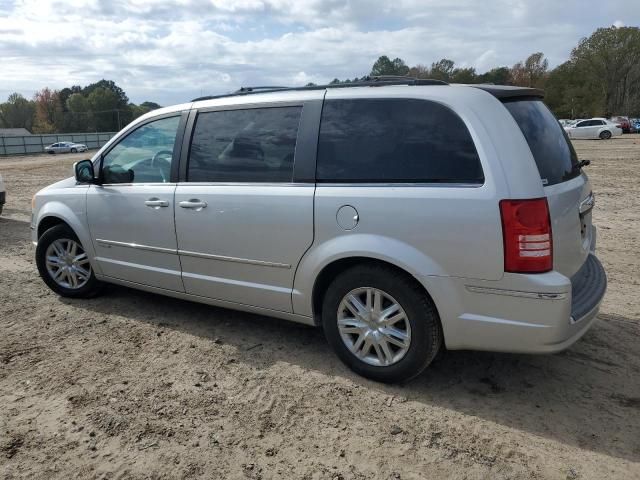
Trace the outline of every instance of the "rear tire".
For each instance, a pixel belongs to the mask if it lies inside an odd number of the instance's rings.
[[[76,148],[72,148],[71,151],[71,153],[77,153],[77,149]]]
[[[36,249],[36,262],[40,276],[49,288],[61,296],[72,298],[90,298],[96,296],[102,288],[102,283],[96,279],[85,251],[75,233],[65,224],[58,224],[46,231],[39,239]],[[69,264],[62,262],[61,258],[69,256]],[[76,258],[84,256],[75,262],[71,262],[71,256]],[[60,247],[65,245],[73,247],[68,249]]]
[[[612,136],[611,132],[606,130],[604,130],[599,134],[599,138],[603,140],[607,140],[611,138]]]
[[[328,288],[323,299],[322,322],[327,341],[341,360],[356,373],[373,380],[388,383],[405,382],[419,375],[439,353],[443,337],[438,314],[431,300],[416,282],[408,275],[390,268],[374,265],[362,265],[353,267],[338,275]],[[367,312],[362,315],[355,315],[351,299],[361,299],[359,312]],[[380,292],[377,309],[372,299],[373,309],[369,309],[368,299],[375,297]],[[375,312],[392,311],[386,317]]]

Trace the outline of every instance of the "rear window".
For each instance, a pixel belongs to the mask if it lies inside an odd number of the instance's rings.
[[[460,117],[447,107],[431,101],[407,99],[362,99],[340,100],[325,100],[322,113],[317,162],[317,180],[321,182],[351,182],[464,183],[483,184],[484,177],[477,151],[468,129]]]
[[[513,101],[505,101],[504,105],[514,118],[525,137],[537,165],[544,186],[552,185],[566,181],[580,175],[580,171],[578,167],[578,157],[564,130],[555,117],[541,100],[517,100]]]

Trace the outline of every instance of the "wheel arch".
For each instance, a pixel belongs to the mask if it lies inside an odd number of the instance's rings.
[[[326,292],[333,279],[341,273],[356,266],[365,265],[374,265],[393,270],[403,275],[417,286],[429,299],[433,304],[437,312],[438,310],[433,297],[421,282],[414,275],[404,268],[394,263],[374,257],[368,256],[348,256],[333,261],[324,266],[315,279],[312,289],[311,298],[314,323],[319,324],[322,313],[322,303]]]
[[[94,261],[95,253],[87,225],[85,220],[69,206],[61,202],[53,201],[45,204],[42,207],[37,213],[37,217],[34,223],[35,232],[34,239],[36,241],[49,229],[60,224],[65,224],[73,231],[78,238],[89,258],[91,262],[92,267],[97,274],[102,274],[99,265]]]
[[[73,230],[73,227],[67,223],[64,219],[54,215],[49,215],[40,219],[37,226],[37,239],[39,240],[46,231],[53,227],[57,225],[63,224],[67,226]]]

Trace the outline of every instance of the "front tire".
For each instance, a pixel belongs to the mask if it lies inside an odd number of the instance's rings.
[[[76,148],[72,148],[71,151],[71,153],[77,153],[77,149]]]
[[[99,294],[102,284],[95,277],[85,250],[74,232],[65,224],[59,224],[46,231],[39,239],[36,249],[36,262],[40,276],[50,289],[63,297],[78,298],[89,298]]]
[[[603,140],[607,140],[611,138],[612,136],[611,132],[606,130],[604,130],[599,134],[599,138]]]
[[[374,265],[364,265],[351,268],[337,276],[327,290],[323,301],[322,322],[327,340],[340,359],[353,371],[372,380],[388,383],[408,381],[421,373],[436,356],[442,344],[442,333],[437,312],[430,298],[409,275],[386,267]]]

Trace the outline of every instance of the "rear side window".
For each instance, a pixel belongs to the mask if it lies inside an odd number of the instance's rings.
[[[329,100],[324,103],[322,114],[317,161],[317,180],[321,182],[423,182],[464,183],[483,184],[484,178],[477,151],[470,134],[462,119],[447,107],[434,102],[410,99],[353,99],[349,100]]]
[[[543,185],[552,185],[566,181],[580,175],[577,155],[564,130],[551,112],[541,100],[519,100],[515,101],[506,101],[504,105],[513,117],[524,135],[537,165]],[[577,127],[585,126],[583,121]]]
[[[242,110],[231,110],[199,113],[195,125],[189,157],[187,180],[191,182],[292,182],[295,148],[301,107],[274,107]]]

